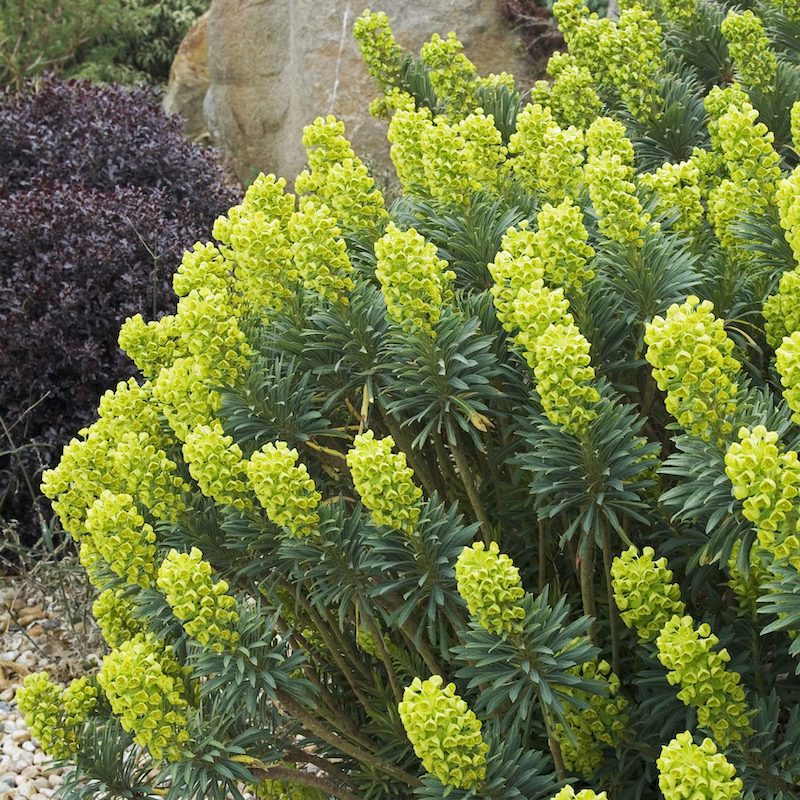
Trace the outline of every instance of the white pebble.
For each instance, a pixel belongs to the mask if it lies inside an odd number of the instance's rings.
[[[27,741],[23,741],[21,746],[23,750],[33,753],[36,751],[36,747],[34,745],[30,740],[25,740]]]

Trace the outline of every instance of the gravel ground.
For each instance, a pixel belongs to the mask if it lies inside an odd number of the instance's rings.
[[[36,579],[0,578],[0,734],[2,742],[0,749],[0,800],[43,800],[52,796],[63,779],[63,773],[48,766],[50,760],[30,733],[14,701],[17,689],[25,675],[40,670],[46,670],[54,680],[65,684],[71,679],[94,669],[99,662],[100,642],[93,625],[84,619],[88,606],[82,602],[71,604],[72,619],[62,613],[64,604],[56,601]],[[63,573],[59,585],[64,590]]]
[[[0,577],[0,743],[0,800],[44,800],[55,796],[56,789],[64,779],[64,771],[50,767],[51,761],[31,734],[14,701],[17,689],[27,673],[45,670],[55,682],[65,685],[74,678],[94,672],[98,668],[105,646],[90,613],[92,596],[81,569],[69,557],[52,566],[44,565],[23,577]],[[253,795],[245,790],[244,796],[251,800]]]

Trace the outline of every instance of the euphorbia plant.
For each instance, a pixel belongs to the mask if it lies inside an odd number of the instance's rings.
[[[578,0],[557,0],[555,11],[570,49],[549,62],[552,84],[538,84],[524,105],[509,75],[478,77],[454,36],[430,39],[416,60],[396,46],[386,16],[365,12],[355,27],[366,61],[383,92],[372,110],[389,117],[389,140],[403,195],[389,208],[333,117],[317,120],[304,132],[309,164],[288,195],[284,180],[262,175],[214,229],[214,240],[187,253],[175,276],[178,312],[153,323],[134,316],[119,338],[143,376],[104,395],[98,421],[70,443],[44,485],[100,594],[94,612],[111,648],[96,676],[63,694],[41,674],[28,679],[18,699],[53,755],[76,764],[65,792],[71,796],[222,798],[247,783],[264,797],[427,798],[795,798],[800,796],[798,484],[798,341],[793,312],[798,232],[794,141],[800,141],[800,80],[783,44],[798,15],[772,5],[741,16],[706,2],[650,9],[626,4],[618,21],[591,16]],[[779,142],[760,116],[798,135]]]

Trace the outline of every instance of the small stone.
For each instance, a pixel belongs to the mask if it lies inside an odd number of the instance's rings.
[[[33,759],[33,763],[37,765],[41,764],[48,759],[47,755],[41,750],[37,750],[34,754]]]
[[[29,636],[34,637],[38,637],[44,634],[44,627],[38,623],[30,627],[28,631]]]
[[[30,739],[30,732],[24,728],[20,728],[17,723],[17,729],[12,733],[11,737],[12,741],[19,742],[26,741]]]
[[[29,740],[23,742],[21,746],[23,750],[33,753],[37,750],[33,743]]]
[[[23,778],[32,779],[36,778],[39,774],[39,769],[35,766],[31,765],[24,768],[20,774]]]
[[[54,773],[48,776],[48,781],[51,787],[56,788],[63,782],[63,775],[59,773]]]
[[[40,789],[45,788],[49,788],[49,783],[48,779],[41,775],[35,778],[33,782],[36,787]]]

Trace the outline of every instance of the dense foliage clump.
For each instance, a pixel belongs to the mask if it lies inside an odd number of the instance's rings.
[[[134,84],[160,84],[166,81],[177,48],[191,25],[211,4],[206,0],[22,0],[5,0],[0,7],[0,87],[22,88],[27,79],[45,71],[54,72],[66,77],[81,77],[101,81]]]
[[[170,291],[171,275],[188,240],[201,235],[234,195],[212,153],[184,141],[178,124],[165,116],[150,92],[63,82],[52,78],[21,93],[4,95],[0,109],[0,197],[5,211],[0,217],[0,407],[5,427],[0,465],[3,476],[0,515],[34,524],[32,490],[41,466],[55,463],[62,440],[93,419],[98,392],[128,373],[116,341],[120,322],[139,311],[153,317],[175,309]]]
[[[554,11],[569,49],[550,59],[549,75],[524,105],[510,75],[479,76],[455,36],[432,36],[416,59],[397,47],[386,15],[364,12],[354,30],[381,93],[371,110],[385,116],[402,195],[388,207],[335,117],[319,118],[304,131],[309,163],[289,195],[284,179],[262,175],[213,227],[213,239],[185,255],[172,283],[179,300],[175,314],[126,320],[119,339],[142,375],[103,394],[98,421],[72,439],[42,484],[100,594],[93,610],[111,648],[97,674],[97,696],[70,703],[45,675],[29,676],[19,698],[34,726],[65,731],[72,772],[66,797],[238,798],[245,783],[269,797],[533,800],[796,800],[800,799],[800,335],[796,323],[800,114],[797,9],[788,1],[737,12],[709,0],[624,5],[618,20],[593,15],[581,0],[556,0]]]

